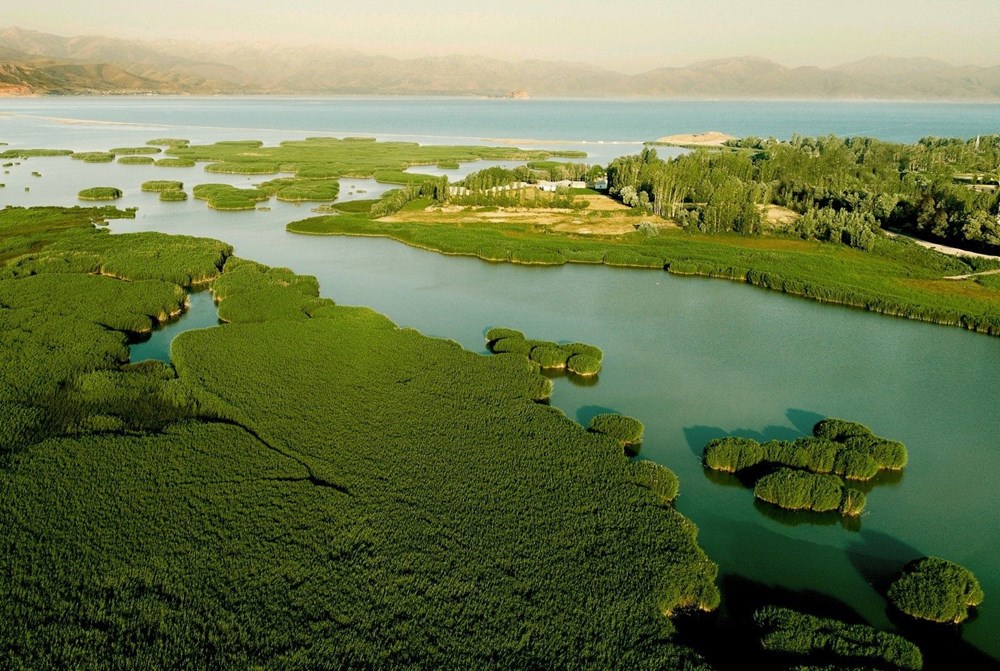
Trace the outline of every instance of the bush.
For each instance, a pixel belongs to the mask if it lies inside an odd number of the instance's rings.
[[[968,569],[954,562],[934,557],[926,557],[910,563],[897,580],[890,585],[887,594],[888,598],[897,609],[912,617],[942,623],[959,623],[968,618],[968,608],[980,605],[984,598],[984,594],[975,576]]]
[[[642,423],[634,418],[614,413],[598,414],[591,419],[588,427],[589,431],[606,435],[616,440],[624,446],[633,446],[638,445],[642,442],[644,429]]]
[[[119,189],[112,187],[93,187],[79,191],[78,198],[82,200],[115,200],[123,197],[123,192]]]

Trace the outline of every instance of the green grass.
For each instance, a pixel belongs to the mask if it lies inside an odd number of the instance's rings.
[[[154,163],[154,159],[149,156],[122,156],[117,159],[118,164],[135,165],[151,165]]]

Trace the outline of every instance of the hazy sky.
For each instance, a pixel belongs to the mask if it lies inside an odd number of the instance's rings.
[[[1000,65],[1000,0],[540,0],[536,2],[460,0],[351,0],[292,0],[288,3],[271,0],[32,0],[10,1],[0,16],[2,24],[64,35],[100,34],[120,37],[319,44],[406,57],[460,53],[519,59],[533,58],[579,60],[630,72],[724,56],[758,55],[790,65],[833,65],[873,55],[926,56],[960,64]]]

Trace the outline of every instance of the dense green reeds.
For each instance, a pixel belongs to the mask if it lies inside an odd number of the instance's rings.
[[[869,480],[881,470],[900,470],[905,467],[908,457],[904,444],[875,436],[867,427],[857,423],[834,419],[825,419],[815,424],[813,437],[805,437],[791,441],[772,441],[762,444],[748,438],[728,437],[710,441],[704,448],[704,463],[708,468],[729,472],[737,472],[762,464],[802,469],[815,473],[832,473],[853,480]]]
[[[754,491],[756,498],[787,509],[823,512],[836,510],[845,516],[856,517],[864,511],[867,497],[863,491],[845,485],[841,478],[852,480],[870,480],[883,470],[902,470],[907,463],[907,452],[903,444],[876,436],[865,425],[838,419],[828,418],[815,423],[812,437],[804,437],[791,441],[772,440],[762,444],[750,438],[730,436],[709,441],[703,450],[703,463],[707,468],[730,473],[754,473],[756,480]]]
[[[795,659],[805,664],[818,657],[835,663],[839,669],[841,664],[887,666],[895,669],[919,671],[923,668],[923,658],[919,648],[907,639],[863,624],[848,624],[835,619],[822,618],[785,608],[767,606],[754,613],[754,621],[760,632],[760,644],[763,650],[778,654],[786,661]]]
[[[520,331],[496,326],[486,333],[487,346],[493,353],[512,353],[526,356],[533,362],[546,369],[566,369],[572,373],[583,376],[596,375],[601,369],[603,353],[598,347],[582,343],[572,343],[564,345],[549,341],[529,340]]]
[[[754,488],[754,494],[756,498],[779,507],[791,510],[809,510],[817,512],[827,512],[836,510],[845,516],[857,516],[863,512],[865,504],[865,494],[857,490],[846,488],[840,477],[830,474],[820,474],[789,468],[781,468],[758,479]]]
[[[960,623],[968,618],[970,609],[983,603],[984,595],[978,581],[971,571],[956,563],[935,557],[926,557],[910,563],[888,589],[887,595],[891,603],[902,612],[915,618],[942,623]]]
[[[606,435],[627,448],[634,448],[643,442],[644,425],[638,419],[614,413],[605,413],[594,416],[589,423],[588,430],[595,433]]]
[[[156,138],[146,142],[146,145],[151,146],[178,147],[182,147],[189,144],[189,140],[176,138]]]
[[[149,156],[122,156],[117,159],[118,164],[135,165],[151,165],[154,163],[154,159]]]

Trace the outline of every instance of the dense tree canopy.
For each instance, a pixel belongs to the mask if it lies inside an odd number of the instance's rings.
[[[786,225],[788,231],[807,238],[832,241],[867,250],[885,227],[969,249],[999,252],[1000,244],[1000,134],[967,140],[926,138],[909,146],[860,137],[793,137],[788,141],[754,138],[733,141],[728,151],[699,150],[670,160],[661,160],[650,147],[640,154],[616,159],[608,166],[609,190],[628,205],[640,207],[705,232],[732,231],[745,234],[759,234],[765,224],[761,206],[778,204],[803,216]]]

